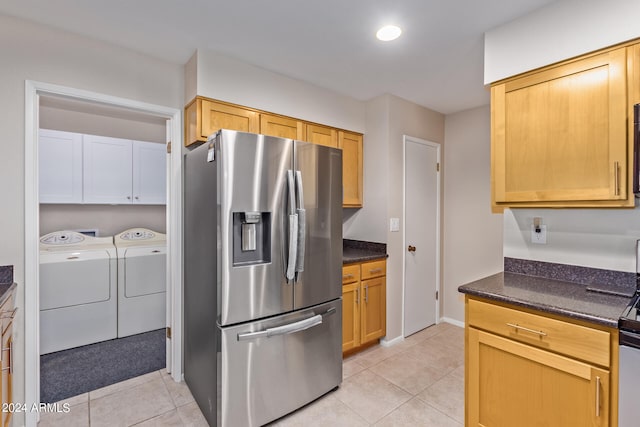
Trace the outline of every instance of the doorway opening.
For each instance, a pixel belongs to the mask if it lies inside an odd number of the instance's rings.
[[[441,160],[440,144],[405,135],[403,140],[404,154],[404,242],[403,261],[404,265],[403,308],[403,336],[408,336],[438,322],[439,316],[440,264],[440,169]]]
[[[156,364],[160,362],[177,382],[181,379],[181,244],[181,162],[180,149],[182,142],[181,110],[106,95],[36,82],[26,81],[25,140],[25,392],[27,404],[41,403],[41,356],[74,351],[79,343],[85,348],[109,343],[124,355],[129,348],[155,349]],[[123,262],[129,262],[124,254],[130,247],[117,250],[117,237],[128,231],[139,238],[149,231],[155,236],[166,236],[166,241],[156,242],[153,248],[155,260],[162,254],[164,273],[152,280],[145,280],[138,287],[155,287],[142,293],[146,299],[153,294],[155,312],[161,311],[162,319],[143,329],[114,330],[93,339],[94,330],[84,340],[74,341],[74,334],[55,336],[71,343],[57,343],[49,334],[53,335],[41,320],[52,312],[66,313],[60,317],[46,317],[47,327],[52,318],[58,329],[78,315],[77,321],[89,325],[98,324],[97,319],[66,311],[65,303],[55,305],[51,299],[43,301],[48,291],[41,284],[51,285],[51,275],[39,267],[48,255],[40,256],[40,236],[60,237],[60,231],[78,230],[79,240],[104,244],[101,251],[96,251],[105,262],[90,265],[87,275],[105,268],[103,295],[92,295],[106,311],[102,322],[115,325],[121,317],[112,310],[123,303],[117,297],[128,293],[118,289],[119,272],[125,271]],[[79,185],[82,192],[89,184],[82,179],[110,184],[120,181],[124,175],[117,163],[126,164],[129,157],[117,157],[127,150],[134,156],[137,149],[137,161],[147,176],[145,194],[150,196],[136,205],[134,193],[129,194],[130,203],[109,199],[109,188],[94,185],[96,192],[88,196],[86,190],[75,203],[64,198],[64,191],[43,196],[42,190],[49,189],[52,179],[43,184],[40,174],[42,162],[49,162],[52,155],[63,165],[73,163],[67,154],[81,162]],[[84,134],[88,143],[74,154],[69,145],[62,145],[71,151],[63,154],[42,143],[43,128],[81,140]],[[85,154],[94,150],[95,173],[109,174],[100,180],[84,172],[92,157]],[[133,306],[132,314],[136,315],[141,310],[151,310],[142,304]],[[37,415],[27,414],[27,425],[35,425]],[[95,135],[104,138],[99,141],[112,143],[97,147]],[[95,311],[98,304],[86,304],[87,312]],[[104,166],[110,156],[116,161],[113,167]],[[79,298],[80,292],[65,288],[75,298]],[[165,147],[168,142],[178,148],[172,152]],[[160,175],[165,182],[153,188]],[[128,270],[132,271],[136,264],[128,263]],[[63,240],[73,233],[62,233]],[[136,375],[134,371],[117,375]],[[68,268],[64,262],[55,266]],[[109,369],[103,365],[98,370]],[[107,301],[114,303],[107,308]]]

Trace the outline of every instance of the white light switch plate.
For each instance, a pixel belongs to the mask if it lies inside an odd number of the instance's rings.
[[[399,232],[400,222],[399,218],[390,218],[390,231],[393,232]]]
[[[546,225],[540,225],[540,232],[536,232],[535,230],[535,226],[533,224],[531,227],[531,243],[536,244],[546,244],[547,242],[547,232]]]

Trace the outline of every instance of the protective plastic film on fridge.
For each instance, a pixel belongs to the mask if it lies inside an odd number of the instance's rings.
[[[342,318],[341,283],[342,249],[342,155],[340,150],[292,140],[226,130],[222,130],[210,137],[209,142],[185,154],[184,260],[185,264],[184,315],[185,380],[210,425],[229,426],[259,426],[274,420],[321,396],[339,385],[342,378],[341,328]]]

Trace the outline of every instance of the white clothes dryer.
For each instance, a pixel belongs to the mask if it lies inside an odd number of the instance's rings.
[[[117,250],[118,264],[118,338],[163,328],[166,326],[166,235],[144,228],[133,228],[124,231],[114,236],[114,242]]]
[[[91,237],[72,231],[58,231],[43,236],[40,240],[40,355],[116,338],[117,334],[117,256],[112,237]]]

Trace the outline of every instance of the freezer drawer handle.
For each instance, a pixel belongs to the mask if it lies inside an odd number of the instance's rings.
[[[238,341],[245,341],[260,338],[266,338],[298,332],[308,329],[321,324],[323,316],[319,314],[306,319],[292,323],[256,332],[238,334]]]

